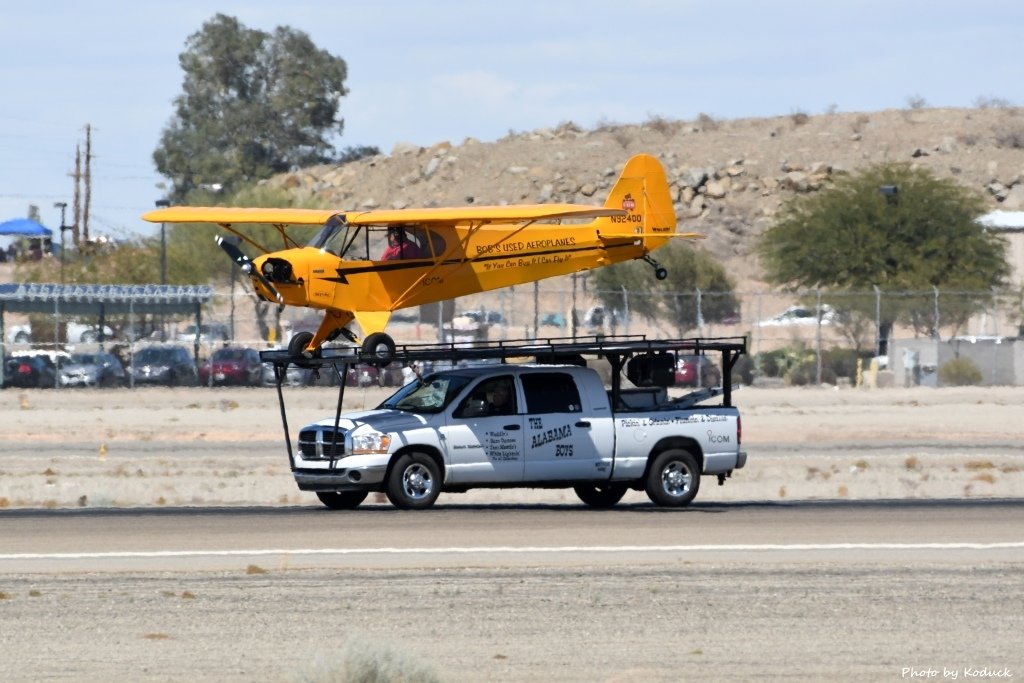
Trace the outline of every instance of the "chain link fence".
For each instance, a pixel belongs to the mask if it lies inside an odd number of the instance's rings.
[[[438,305],[401,309],[394,314],[387,330],[398,343],[574,338],[615,334],[644,335],[652,337],[747,337],[750,354],[738,363],[739,381],[746,383],[842,383],[878,385],[1024,384],[1021,335],[1022,299],[1020,291],[963,292],[938,290],[924,291],[799,292],[595,291],[581,275],[487,292]],[[8,357],[37,353],[65,360],[72,353],[113,352],[130,368],[145,347],[171,345],[185,348],[200,371],[221,348],[238,346],[259,350],[284,347],[295,332],[316,330],[323,316],[318,310],[289,307],[282,310],[240,290],[217,291],[194,315],[108,316],[101,330],[96,320],[60,315],[5,316],[4,349]],[[956,372],[939,372],[955,360]],[[54,386],[61,386],[59,369],[52,380]],[[9,362],[5,364],[5,382],[10,382]],[[209,372],[203,374],[209,384],[216,383]]]

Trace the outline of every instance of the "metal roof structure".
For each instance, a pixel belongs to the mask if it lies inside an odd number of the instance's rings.
[[[74,284],[65,285],[57,284],[22,283],[18,284],[0,284],[0,315],[6,312],[33,313],[58,313],[62,315],[85,315],[194,313],[198,307],[213,299],[214,289],[209,286],[152,285]]]

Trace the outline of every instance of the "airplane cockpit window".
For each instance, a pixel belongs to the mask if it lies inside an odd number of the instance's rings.
[[[352,226],[345,222],[343,214],[331,217],[308,245],[348,260],[372,260],[427,259],[444,254],[446,245],[441,236],[418,225]]]
[[[326,251],[336,256],[342,256],[351,239],[354,230],[345,222],[343,215],[335,215],[328,219],[324,226],[310,242],[309,246]]]
[[[430,243],[426,238],[426,232],[421,226],[413,225],[400,225],[399,224],[371,228],[368,236],[369,242],[369,254],[372,259],[381,261],[396,260],[422,259],[431,257]]]

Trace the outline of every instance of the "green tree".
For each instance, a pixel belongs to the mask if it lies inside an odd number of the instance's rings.
[[[927,170],[900,163],[878,164],[838,179],[834,185],[814,194],[797,196],[785,203],[775,224],[764,233],[758,247],[768,281],[794,291],[820,289],[826,293],[825,299],[843,313],[875,320],[876,298],[870,294],[876,286],[883,292],[880,336],[884,341],[896,321],[914,326],[917,330],[936,334],[933,290],[958,292],[957,298],[943,306],[943,323],[958,327],[989,301],[991,289],[1004,283],[1009,271],[1003,239],[982,229],[975,219],[984,212],[984,198],[950,179],[940,179]],[[922,296],[903,296],[907,292],[916,292]]]
[[[175,99],[175,115],[165,129],[153,157],[158,171],[172,181],[172,198],[180,202],[196,187],[219,186],[229,190],[292,168],[330,161],[335,151],[330,139],[343,131],[343,121],[338,115],[339,101],[347,92],[343,86],[347,75],[346,61],[317,48],[305,33],[286,27],[277,27],[273,33],[249,29],[234,18],[219,13],[186,41],[186,50],[178,56],[184,75],[183,92]]]
[[[658,261],[668,270],[668,278],[658,281],[648,264],[634,260],[595,270],[592,277],[597,297],[608,310],[623,311],[628,306],[630,313],[637,314],[654,323],[668,325],[679,338],[698,326],[698,316],[708,323],[719,322],[738,312],[739,304],[734,292],[734,284],[720,264],[707,254],[689,244],[683,244],[676,240],[657,252]]]

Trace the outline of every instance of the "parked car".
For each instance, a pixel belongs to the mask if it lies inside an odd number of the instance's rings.
[[[4,388],[54,388],[56,383],[57,367],[48,356],[41,354],[34,355],[20,355],[9,357],[5,360],[4,373]]]
[[[467,318],[473,322],[480,324],[501,324],[505,323],[503,315],[497,311],[491,310],[470,310],[457,314],[459,316]]]
[[[218,323],[202,324],[199,328],[194,324],[188,325],[183,331],[177,335],[176,341],[183,343],[195,343],[198,328],[199,342],[218,342],[229,341],[231,337],[230,331],[226,325]]]
[[[310,371],[305,368],[301,368],[293,364],[289,364],[287,368],[285,377],[284,384],[290,386],[307,386],[310,382]],[[270,363],[263,363],[261,371],[261,383],[265,386],[276,386],[276,380],[274,366]]]
[[[198,383],[197,369],[187,348],[181,346],[161,345],[146,347],[134,354],[131,371],[131,375],[135,384],[161,384],[169,386],[185,385],[192,386]]]
[[[93,343],[99,340],[99,326],[69,322],[65,324],[66,340],[70,344],[87,343]],[[33,339],[33,332],[30,324],[12,325],[7,333],[8,341],[12,343],[23,344],[31,343]],[[111,340],[117,338],[114,330],[108,326],[103,326],[105,340]],[[42,342],[53,342],[52,335],[51,338],[36,340]]]
[[[121,387],[127,385],[128,375],[120,359],[113,353],[99,352],[97,353],[74,353],[66,363],[61,364],[60,371],[60,383],[62,387],[84,386],[89,387]]]
[[[680,355],[677,359],[675,374],[675,386],[709,387],[721,385],[721,370],[711,357],[700,355]]]
[[[805,326],[812,326],[817,324],[817,313],[815,308],[809,308],[801,306],[793,306],[788,308],[783,312],[771,318],[759,322],[758,326],[788,326],[792,325]],[[836,312],[828,305],[821,305],[821,325],[829,325],[835,322]]]
[[[12,325],[8,327],[7,335],[9,343],[26,344],[31,342],[31,325]]]
[[[207,385],[211,383],[217,385],[236,385],[255,386],[261,383],[263,372],[263,365],[256,349],[232,346],[217,349],[207,362],[202,363],[199,368],[199,380],[201,385]]]

